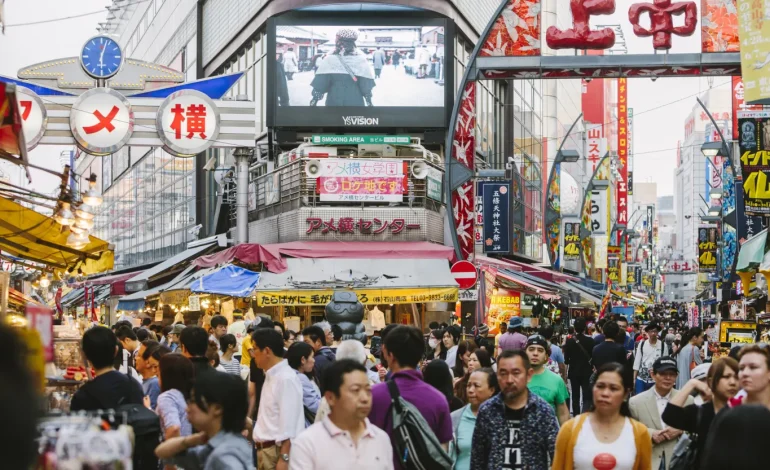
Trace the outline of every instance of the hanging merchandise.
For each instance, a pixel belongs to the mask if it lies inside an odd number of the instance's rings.
[[[120,470],[132,468],[132,433],[129,426],[123,424],[126,420],[125,416],[109,413],[103,417],[92,415],[68,415],[42,419],[38,427],[40,433],[39,444],[39,467],[48,470],[60,470],[90,468],[105,470]]]
[[[375,331],[384,329],[386,325],[385,319],[385,315],[376,305],[370,312],[370,320],[372,327]]]
[[[185,324],[184,323],[184,316],[182,312],[177,312],[174,318],[174,324],[179,323]]]
[[[234,302],[231,298],[231,300],[225,301],[221,303],[220,314],[228,320],[228,324],[232,324],[233,320]]]

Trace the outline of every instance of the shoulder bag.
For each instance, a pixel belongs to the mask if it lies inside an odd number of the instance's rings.
[[[700,427],[702,414],[702,407],[698,407],[696,418],[696,433],[684,433],[675,446],[669,466],[669,470],[694,470],[698,468],[698,438],[697,431]]]

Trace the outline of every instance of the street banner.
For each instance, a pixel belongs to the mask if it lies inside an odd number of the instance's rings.
[[[613,288],[619,286],[620,280],[620,273],[619,260],[616,258],[608,258],[608,266],[607,270],[608,274],[608,280],[613,284]]]
[[[711,227],[701,226],[698,231],[698,251],[699,257],[698,259],[700,272],[716,272],[717,268],[717,241],[718,239],[716,227]]]
[[[484,252],[489,253],[506,254],[511,252],[510,219],[510,194],[511,184],[498,182],[482,182],[483,190],[483,211],[485,215],[483,225]]]
[[[325,158],[317,160],[318,166],[313,168],[313,177],[337,177],[360,178],[379,178],[400,177],[408,174],[407,162],[399,160],[378,159]],[[307,173],[311,169],[306,169]]]
[[[744,85],[745,101],[750,104],[760,104],[759,100],[770,100],[770,80],[766,80],[770,72],[770,23],[767,19],[767,2],[758,0],[738,0],[739,35],[741,40],[740,51],[742,74]]]
[[[402,202],[407,187],[404,182],[405,177],[373,177],[369,178],[357,177],[320,177],[318,181],[317,188],[320,194],[320,201],[369,202]]]
[[[738,0],[701,0],[701,33],[702,53],[725,52],[740,52],[739,28],[738,23],[738,12],[736,2]]]
[[[604,233],[599,235],[594,235],[591,237],[593,241],[593,251],[594,255],[593,268],[597,270],[603,269],[607,269],[608,261],[608,242],[607,237]]]
[[[624,226],[628,224],[628,210],[627,206],[628,190],[628,110],[627,103],[628,99],[627,82],[627,78],[618,78],[618,145],[618,165],[619,177],[617,180],[616,203],[617,209],[617,224]]]
[[[475,217],[474,232],[475,244],[477,248],[483,247],[483,192],[483,183],[479,182],[476,186],[475,201]]]
[[[607,225],[607,207],[608,205],[607,190],[601,189],[603,190],[595,190],[591,192],[591,218],[590,227],[593,234],[606,234],[608,229]]]
[[[653,232],[654,210],[654,206],[647,206],[646,211],[646,227],[648,240],[647,238],[647,244],[653,246]]]
[[[578,262],[580,258],[580,244],[579,231],[580,223],[564,223],[564,262]]]
[[[358,301],[365,305],[398,304],[405,304],[431,302],[458,302],[458,287],[426,287],[425,288],[389,289],[355,289]],[[262,307],[271,306],[326,306],[331,300],[335,290],[329,288],[316,290],[300,290],[296,289],[281,291],[263,291],[257,290],[255,294],[258,306]]]
[[[745,103],[745,97],[743,80],[741,76],[734,76],[732,79],[732,118],[733,128],[732,133],[733,139],[739,139],[739,134],[738,119],[744,117],[753,117],[742,115],[748,112],[763,112],[764,107],[760,105],[756,105],[752,106]]]
[[[768,187],[768,175],[770,171],[770,118],[741,118],[739,122],[740,132],[738,136],[740,153],[741,170],[743,182],[744,202],[745,214],[750,215],[770,215],[770,191]]]

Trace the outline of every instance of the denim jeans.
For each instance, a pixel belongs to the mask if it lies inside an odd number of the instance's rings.
[[[635,390],[634,394],[637,395],[644,392],[648,390],[654,386],[654,382],[652,382],[648,383],[642,380],[637,378],[636,381],[635,386]]]

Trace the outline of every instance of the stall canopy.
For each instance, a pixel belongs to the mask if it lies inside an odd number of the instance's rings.
[[[188,266],[187,262],[193,258],[202,254],[214,250],[218,245],[216,239],[210,243],[188,249],[146,270],[138,274],[126,282],[126,292],[130,292],[137,293],[147,289],[150,282],[160,279],[179,272],[183,272]]]
[[[155,287],[130,294],[125,296],[119,300],[117,310],[138,311],[144,308],[146,303],[146,299],[172,291],[184,291],[188,294],[192,282],[202,276],[211,273],[214,269],[206,269],[196,270],[196,266],[189,266],[170,281],[164,284]]]
[[[110,294],[116,296],[121,295],[125,295],[125,283],[142,272],[140,271],[133,271],[135,272],[128,273],[114,274],[86,280],[75,284],[76,287],[85,286],[99,286],[110,285]]]
[[[402,304],[432,302],[456,302],[458,298],[458,286],[450,272],[447,259],[422,259],[416,257],[411,259],[285,259],[286,270],[280,273],[262,272],[256,292],[258,306],[295,306],[326,305],[331,299],[333,292],[342,290],[355,291],[362,304]]]
[[[195,260],[196,265],[202,267],[212,267],[238,261],[249,264],[264,263],[268,271],[275,273],[284,273],[289,269],[285,257],[311,259],[331,258],[336,259],[360,259],[364,258],[393,259],[438,259],[448,261],[454,261],[454,248],[427,242],[292,242],[291,243],[262,245],[256,244],[241,244],[211,255],[201,257]]]
[[[592,302],[598,305],[602,304],[604,294],[600,292],[571,281],[567,281],[564,285],[569,289],[574,292],[579,293],[582,299]]]
[[[511,283],[515,284],[515,288],[517,289],[531,292],[549,300],[557,299],[561,296],[559,294],[547,289],[538,283],[524,277],[518,272],[506,269],[484,268],[490,270],[491,270],[499,277]]]
[[[201,277],[190,284],[190,291],[198,293],[206,293],[224,295],[235,297],[250,297],[258,285],[260,278],[260,273],[253,272],[237,266],[228,265],[210,274]]]
[[[107,271],[113,268],[114,258],[113,250],[107,242],[89,235],[90,242],[85,248],[78,250],[68,247],[66,241],[71,232],[51,218],[5,198],[0,198],[0,250],[14,256],[45,265],[56,271],[62,272],[66,271],[86,275]]]

